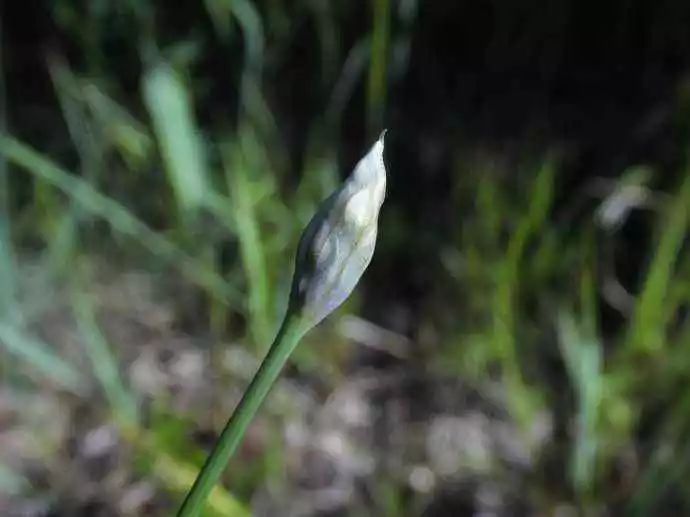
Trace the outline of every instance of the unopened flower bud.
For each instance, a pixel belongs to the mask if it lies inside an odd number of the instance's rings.
[[[298,248],[290,301],[289,313],[302,319],[305,325],[311,327],[318,323],[345,301],[352,291],[370,262],[374,251],[377,234],[378,215],[385,196],[386,174],[383,158],[385,130],[370,150],[359,162],[352,173],[340,188],[324,201],[302,234]]]

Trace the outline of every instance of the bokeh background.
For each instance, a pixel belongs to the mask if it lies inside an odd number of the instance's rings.
[[[690,513],[690,262],[688,258],[690,103],[690,4],[682,0],[364,1],[291,0],[119,1],[24,0],[0,5],[0,512],[4,516],[171,516],[272,339],[285,307],[297,238],[319,202],[334,189],[385,127],[389,186],[374,260],[351,300],[304,339],[207,507],[207,516],[471,516],[680,515]]]

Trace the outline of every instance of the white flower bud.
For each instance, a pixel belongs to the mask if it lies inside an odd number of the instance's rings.
[[[303,232],[298,248],[290,301],[289,314],[300,317],[306,326],[314,326],[345,301],[352,291],[371,260],[375,247],[379,211],[385,197],[386,175],[383,158],[385,130],[370,150],[359,162],[354,171],[341,187],[325,200]]]

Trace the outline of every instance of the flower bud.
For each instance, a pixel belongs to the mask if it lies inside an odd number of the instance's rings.
[[[352,173],[340,188],[324,201],[302,234],[297,252],[295,270],[290,298],[289,315],[300,317],[304,324],[310,327],[318,323],[345,301],[352,291],[370,262],[374,251],[377,234],[378,213],[385,197],[386,175],[383,157],[385,130],[370,150],[359,162]]]

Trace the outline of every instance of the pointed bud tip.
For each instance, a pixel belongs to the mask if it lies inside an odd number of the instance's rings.
[[[339,189],[323,203],[302,234],[298,248],[290,301],[290,311],[314,326],[344,302],[353,290],[367,267],[374,253],[379,212],[385,196],[386,172],[383,158],[385,130],[372,147],[357,164],[353,172]]]

